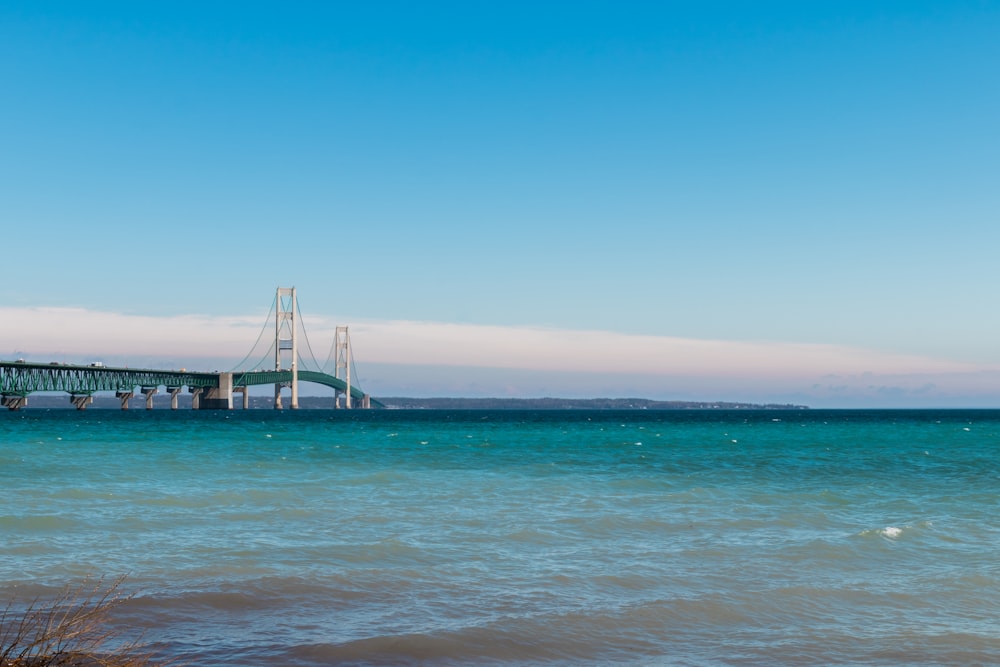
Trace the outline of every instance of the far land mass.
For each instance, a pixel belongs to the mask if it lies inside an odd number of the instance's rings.
[[[790,404],[762,404],[749,402],[658,400],[639,398],[558,398],[554,397],[536,398],[396,397],[374,397],[389,409],[478,410],[673,410],[708,410],[712,409],[735,410],[804,410],[809,406]],[[37,393],[30,396],[27,408],[58,409],[73,409],[66,394]],[[329,396],[299,396],[300,409],[333,409],[333,399]],[[97,394],[90,409],[121,409],[121,401],[113,396]],[[273,409],[273,396],[250,396],[250,409]],[[159,395],[154,397],[153,405],[155,409],[169,409],[169,396]],[[191,397],[183,394],[179,397],[179,409],[191,409]],[[140,396],[130,401],[131,409],[144,409],[144,399]],[[241,410],[241,401],[237,396],[234,401],[234,409]],[[286,394],[283,398],[287,410],[290,400]]]
[[[382,397],[378,398],[387,408],[408,409],[490,409],[550,409],[563,410],[567,409],[612,410],[642,409],[661,410],[696,409],[808,409],[808,406],[789,404],[763,404],[739,402],[658,400],[639,398],[593,398],[589,399],[571,398],[469,398],[454,397],[421,398]]]

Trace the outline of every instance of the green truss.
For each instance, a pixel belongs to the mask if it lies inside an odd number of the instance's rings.
[[[134,391],[136,387],[199,388],[219,387],[219,372],[194,372],[170,370],[118,368],[114,367],[0,361],[0,395],[7,397],[26,397],[33,392],[66,392],[74,396],[87,395],[102,391],[121,392]],[[233,372],[233,387],[291,383],[291,370],[271,371]],[[328,374],[312,371],[298,371],[299,381],[317,383],[346,393],[346,382]],[[352,399],[361,400],[365,394],[359,387],[351,386],[350,391]]]
[[[68,365],[64,364],[46,364],[27,362],[0,362],[0,392],[4,395],[25,396],[34,392],[66,392],[76,395],[84,395],[102,391],[133,391],[137,386],[148,387],[179,387],[206,388],[218,386],[218,373],[210,373]]]

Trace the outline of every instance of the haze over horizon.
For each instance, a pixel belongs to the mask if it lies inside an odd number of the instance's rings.
[[[994,407],[1000,404],[1000,314],[994,309],[1000,202],[1000,87],[1000,2],[707,2],[624,3],[243,3],[9,2],[0,7],[4,148],[0,153],[0,207],[7,286],[0,298],[0,357],[217,367],[240,361],[254,344],[277,286],[296,286],[317,355],[325,357],[336,324],[350,325],[361,379],[372,395],[561,396],[797,403],[818,407]]]

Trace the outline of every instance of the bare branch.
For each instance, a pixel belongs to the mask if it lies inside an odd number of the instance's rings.
[[[122,576],[107,584],[104,579],[86,580],[78,586],[65,588],[54,600],[44,603],[36,598],[22,612],[16,612],[15,600],[9,601],[0,614],[0,667],[155,667],[151,657],[137,640],[122,641],[118,630],[109,623],[109,617],[114,609],[133,598],[135,594],[125,594],[121,589],[126,577]]]

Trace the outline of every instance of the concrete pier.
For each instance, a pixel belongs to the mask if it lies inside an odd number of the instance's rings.
[[[70,400],[77,410],[83,410],[93,403],[93,396],[89,394],[70,394]]]
[[[121,410],[129,410],[129,402],[134,396],[134,391],[118,391],[115,396],[121,400]]]
[[[0,400],[0,404],[10,410],[19,410],[27,405],[27,397],[15,395],[8,395],[4,394]]]
[[[238,386],[233,388],[233,392],[242,394],[242,409],[246,410],[249,409],[249,392],[247,386]]]
[[[171,399],[171,410],[178,410],[178,394],[182,391],[183,387],[177,386],[169,386],[165,388],[170,395]]]
[[[153,407],[153,396],[158,392],[158,388],[154,386],[141,386],[141,392],[145,397],[145,406],[146,410],[151,410]]]
[[[218,374],[219,382],[217,387],[208,387],[200,402],[198,409],[218,409],[229,410],[233,409],[233,373],[227,372]]]

